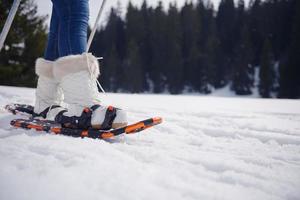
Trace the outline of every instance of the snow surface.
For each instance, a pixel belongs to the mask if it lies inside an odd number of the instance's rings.
[[[153,116],[160,116],[164,118],[163,124],[135,135],[123,136],[108,141],[76,138],[49,134],[43,134],[30,130],[15,129],[8,125],[10,120],[16,117],[9,114],[2,110],[0,116],[0,199],[9,200],[92,199],[132,200],[173,199],[190,199],[194,200],[205,199],[249,199],[258,200],[276,199],[296,200],[300,198],[300,100],[292,100],[232,98],[205,96],[191,96],[151,95],[107,94],[103,96],[103,103],[118,105],[128,110],[130,123]],[[0,86],[0,106],[13,102],[34,104],[34,89],[8,87]]]

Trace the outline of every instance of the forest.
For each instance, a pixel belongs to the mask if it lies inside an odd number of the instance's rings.
[[[161,2],[155,7],[149,6],[145,0],[141,7],[128,3],[126,15],[122,17],[120,7],[112,8],[105,25],[98,28],[91,49],[94,55],[104,57],[100,67],[101,73],[99,80],[107,91],[116,92],[143,93],[141,92],[178,94],[185,93],[197,93],[208,94],[217,89],[228,86],[238,95],[247,95],[252,94],[254,88],[258,88],[260,96],[264,98],[300,98],[300,1],[294,0],[253,0],[246,6],[244,1],[222,0],[216,9],[208,0],[199,0],[193,3],[188,1],[180,9],[175,3],[171,3],[168,8],[164,8]],[[44,24],[44,17],[38,16],[33,2],[24,0],[21,14],[14,23],[14,28],[9,38],[6,47],[0,54],[0,85],[35,86],[36,78],[34,74],[34,60],[39,56],[43,56],[43,49],[46,44],[47,29]],[[4,5],[6,1],[0,0],[1,27],[3,26],[9,7]]]

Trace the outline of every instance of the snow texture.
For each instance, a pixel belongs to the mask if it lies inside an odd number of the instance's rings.
[[[130,123],[149,117],[160,116],[164,118],[163,124],[135,135],[122,136],[109,140],[82,139],[64,136],[40,133],[30,130],[23,130],[10,127],[9,120],[21,116],[13,116],[1,109],[0,120],[0,200],[52,200],[57,199],[78,200],[86,199],[135,200],[170,199],[177,200],[182,199],[189,200],[210,199],[277,200],[300,200],[300,100],[254,99],[180,95],[182,96],[160,95],[107,94],[102,97],[104,103],[120,106],[128,110]],[[31,89],[0,86],[0,107],[12,102],[33,104],[35,90]]]

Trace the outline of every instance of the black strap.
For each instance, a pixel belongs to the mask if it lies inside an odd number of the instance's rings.
[[[92,128],[91,122],[91,118],[93,113],[96,109],[100,107],[100,105],[93,105],[93,106],[89,108],[85,108],[82,113],[81,116],[65,116],[64,113],[68,111],[66,110],[62,110],[64,111],[59,112],[55,118],[55,121],[61,124],[65,127],[70,128],[88,129]],[[103,122],[101,125],[101,129],[104,130],[108,130],[112,128],[112,124],[116,116],[117,109],[113,106],[109,106],[106,111],[105,117]]]
[[[47,114],[50,110],[60,107],[59,105],[52,105],[54,106],[47,107],[45,110],[40,113],[34,113],[34,111],[32,115],[33,119],[35,117],[41,117],[46,118],[47,116]]]
[[[117,109],[115,107],[111,106],[109,106],[106,111],[105,117],[103,123],[101,125],[101,129],[104,130],[108,130],[112,128],[112,124],[116,116]]]
[[[17,111],[30,114],[30,115],[34,115],[34,107],[30,105],[24,104],[13,104],[14,108],[11,108],[10,105],[7,105],[5,108],[9,109],[13,114],[16,114],[16,110]]]
[[[66,110],[62,110],[64,111],[59,112],[55,118],[55,121],[61,124],[65,127],[71,128],[88,129],[92,127],[91,122],[91,118],[93,111],[94,111],[101,106],[99,105],[95,105],[90,108],[85,108],[82,113],[81,116],[65,116],[64,113],[68,111]]]

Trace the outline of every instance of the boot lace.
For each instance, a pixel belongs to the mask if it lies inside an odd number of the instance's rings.
[[[94,73],[90,64],[88,56],[92,54],[88,53],[86,53],[85,55],[86,59],[89,72],[92,79],[96,81],[97,84],[103,93],[105,93],[105,92],[102,86],[98,80],[97,78],[98,78],[95,72]],[[98,59],[103,59],[102,57],[100,57],[96,59],[100,60]]]

